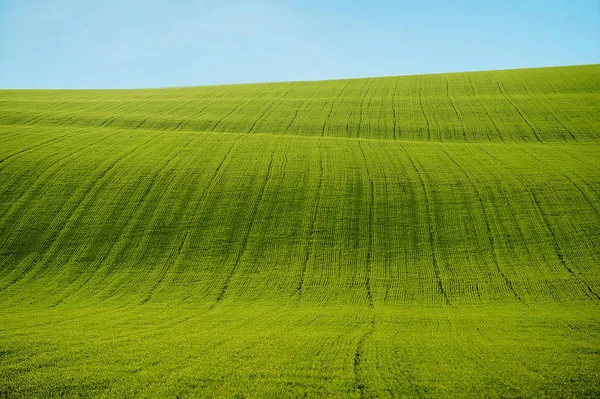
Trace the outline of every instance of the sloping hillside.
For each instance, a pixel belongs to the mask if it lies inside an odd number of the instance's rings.
[[[3,124],[167,130],[206,132],[254,133],[356,138],[476,142],[561,142],[598,140],[597,112],[600,107],[600,68],[596,65],[585,66],[395,77],[367,79],[238,85],[143,90],[29,91],[0,91],[0,120]]]
[[[70,91],[0,91],[0,306],[0,396],[65,395],[362,396],[472,396],[492,388],[499,396],[563,396],[600,394],[598,365],[600,349],[600,65],[588,66],[347,80],[144,90]]]

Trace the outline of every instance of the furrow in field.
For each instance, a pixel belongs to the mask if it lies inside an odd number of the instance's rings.
[[[431,132],[431,128],[429,118],[426,113],[425,110],[422,98],[423,98],[422,92],[424,87],[420,86],[419,85],[418,100],[419,104],[419,108],[426,123],[426,134],[427,132],[426,140],[430,142],[432,137]]]
[[[297,266],[298,255],[301,249],[290,243],[286,238],[292,232],[299,236],[298,240],[305,239],[304,234],[298,234],[298,230],[302,228],[302,221],[295,214],[288,212],[285,208],[289,209],[289,187],[285,181],[297,183],[293,172],[294,163],[290,161],[290,148],[293,140],[284,140],[276,145],[276,150],[272,152],[273,158],[270,177],[255,216],[258,220],[254,224],[248,240],[247,249],[234,277],[230,283],[230,287],[235,287],[235,291],[229,290],[228,296],[232,297],[239,301],[254,301],[264,299],[279,303],[289,303],[297,283],[297,273],[291,269]],[[246,203],[242,208],[247,209],[251,208],[251,204]],[[295,246],[298,250],[295,255],[293,251]],[[255,196],[248,196],[249,200]]]
[[[398,123],[397,112],[397,108],[396,101],[398,85],[400,80],[399,76],[396,80],[393,91],[392,99],[391,103],[393,112],[393,139],[395,140],[397,139],[398,131],[397,127]]]
[[[120,263],[118,259],[130,246],[127,230],[132,231],[130,227],[132,220],[130,213],[137,208],[128,206],[131,193],[122,190],[118,195],[120,199],[119,203],[115,205],[108,203],[108,212],[105,221],[100,221],[94,228],[93,235],[101,234],[105,236],[103,224],[111,223],[110,234],[95,248],[90,248],[85,256],[93,257],[94,261],[87,269],[91,270],[75,290],[67,296],[74,296],[80,292],[86,292],[95,296],[103,290],[110,288],[111,276],[118,272]],[[198,190],[198,186],[202,186],[201,174],[192,173],[183,181],[188,182],[184,196],[175,195],[173,202],[164,205],[169,208],[175,207],[189,209],[192,205],[192,194]],[[148,243],[147,248],[151,253],[144,253],[146,259],[138,259],[139,264],[125,263],[136,267],[132,270],[134,274],[132,281],[138,278],[146,280],[146,267],[136,270],[141,266],[155,263],[166,256],[172,256],[172,253],[165,254],[161,251],[153,254],[154,246]],[[170,243],[171,247],[175,247],[178,237],[182,235],[186,236],[179,245],[180,251],[183,244],[188,244],[187,237],[190,227],[185,225],[196,215],[182,210],[180,214],[180,221],[176,223],[177,229],[170,231],[172,237],[176,231],[180,233],[171,239]],[[147,231],[151,236],[156,235],[158,240],[153,242],[157,248],[164,248],[166,237],[160,234],[160,227],[158,231]],[[211,153],[219,148],[201,140],[201,149],[206,147],[205,151]],[[136,283],[140,295],[144,297],[144,280],[140,284]],[[178,252],[176,260],[173,264],[173,268],[177,267],[183,252]],[[192,163],[197,159],[190,156],[188,162]],[[99,203],[97,208],[101,209],[107,205]],[[110,195],[105,195],[104,199],[110,199]],[[179,190],[175,187],[172,191],[175,193]],[[166,258],[165,263],[169,262],[170,258]],[[192,172],[196,169],[192,166]],[[161,218],[164,223],[168,222]],[[140,300],[136,297],[135,302]]]
[[[10,205],[0,212],[0,225],[13,226],[16,220],[31,203],[44,195],[47,191],[52,182],[57,180],[62,174],[54,169],[62,170],[66,170],[71,157],[112,137],[113,133],[107,132],[101,136],[99,140],[90,141],[88,144],[81,147],[77,147],[72,151],[65,154],[56,153],[49,157],[41,157],[34,163],[28,163],[29,168],[23,168],[22,172],[15,175],[12,181],[2,182],[6,189],[0,196],[10,191],[14,199]],[[39,171],[34,177],[28,178],[32,171]],[[50,159],[54,157],[50,164],[44,164],[45,159]]]
[[[15,146],[21,146],[22,143],[26,141],[33,137],[39,136],[44,130],[37,130],[30,127],[17,125],[4,125],[0,124],[0,148],[1,153],[9,153],[10,156],[11,149]]]
[[[218,305],[225,297],[229,288],[229,283],[239,267],[241,259],[245,252],[249,241],[250,234],[255,223],[259,218],[257,211],[263,199],[265,189],[270,177],[273,160],[273,154],[268,165],[266,174],[260,188],[253,208],[250,213],[249,218],[248,226],[242,238],[240,248],[239,248],[232,266],[224,282],[221,290],[216,299],[214,306]]]
[[[481,149],[483,151],[498,164],[510,171],[515,178],[520,181],[520,182],[527,191],[536,210],[536,212],[545,229],[550,235],[555,253],[560,263],[567,272],[571,276],[580,284],[584,286],[586,295],[591,299],[600,300],[600,295],[594,291],[586,281],[569,266],[568,260],[555,232],[551,225],[549,223],[548,218],[535,192],[519,173],[514,171],[510,166],[485,150]]]
[[[540,138],[537,131],[536,130],[527,119],[523,114],[522,112],[508,96],[502,88],[500,82],[496,82],[499,91],[503,96],[515,110],[519,115],[523,121],[527,124],[538,142],[543,143],[543,142]]]
[[[556,117],[556,112],[553,112],[544,101],[541,100],[535,93],[531,93],[528,89],[526,89],[529,95],[529,98],[533,99],[546,111],[543,115],[549,115],[558,125],[564,129],[564,132],[568,133],[571,140],[575,142],[579,142],[577,137],[572,130],[567,127],[563,122]],[[565,141],[569,141],[569,137],[565,137]]]
[[[296,108],[293,116],[285,129],[282,134],[286,134],[294,123],[298,117],[301,109],[317,92],[321,87],[317,85],[310,95],[302,99],[298,106]]]
[[[312,254],[314,253],[315,241],[315,228],[321,200],[323,179],[324,174],[323,161],[322,145],[319,145],[319,175],[316,190],[316,196],[308,229],[309,233],[307,241],[307,246],[300,273],[300,279],[296,291],[298,304],[301,300],[306,277],[307,267]]]
[[[88,145],[78,148],[62,157],[58,157],[50,164],[42,168],[38,167],[38,163],[32,165],[34,170],[40,170],[40,173],[28,180],[23,174],[17,176],[15,185],[19,183],[23,185],[23,190],[12,190],[19,192],[11,195],[16,199],[2,211],[0,217],[0,235],[5,237],[4,241],[8,238],[20,219],[32,208],[32,204],[47,193],[53,181],[57,181],[68,169],[66,166],[74,155],[100,143],[108,138],[112,137],[114,133],[107,133],[98,140],[90,142]],[[18,268],[14,267],[27,255],[23,252],[29,249],[24,246],[18,246],[21,248],[14,248],[14,245],[4,245],[4,242],[0,247],[6,249],[13,254],[0,262],[0,275],[5,274],[5,278],[9,278],[10,274],[14,272],[18,272]],[[10,230],[5,230],[2,226],[7,226]]]
[[[228,118],[236,113],[236,111],[243,109],[244,107],[255,103],[259,97],[258,96],[259,94],[263,94],[270,91],[275,88],[267,86],[259,92],[254,94],[254,96],[244,101],[241,101],[236,105],[228,112],[222,116],[217,116],[217,122],[207,131],[216,132],[217,126],[223,125]]]
[[[520,297],[526,302],[540,298],[553,297],[553,293],[562,290],[554,285],[551,269],[546,260],[541,258],[542,250],[546,252],[546,248],[542,248],[536,243],[539,235],[533,216],[535,212],[527,207],[511,182],[512,175],[505,174],[501,169],[490,167],[488,154],[480,148],[474,150],[481,153],[485,157],[477,156],[475,152],[466,152],[461,158],[465,160],[465,164],[471,164],[474,171],[480,171],[477,175],[480,183],[480,190],[485,190],[490,197],[490,202],[494,204],[493,212],[499,228],[495,234],[498,253],[502,252],[504,260],[503,265],[506,271],[510,264],[511,278],[517,285]]]
[[[154,151],[152,155],[153,166],[148,168],[149,173],[139,182],[135,191],[130,194],[130,198],[122,198],[135,205],[131,206],[121,205],[131,210],[128,216],[128,221],[121,229],[119,233],[124,254],[116,255],[115,263],[137,265],[136,269],[138,273],[147,269],[140,266],[147,264],[151,265],[157,261],[147,260],[143,262],[140,258],[142,253],[150,250],[145,244],[146,234],[152,234],[154,230],[152,223],[159,208],[163,197],[176,176],[172,171],[172,165],[179,161],[179,154],[193,142],[193,138],[189,138],[187,142],[183,145],[174,142],[169,146],[160,146],[164,153]],[[120,282],[115,277],[111,283],[105,285],[96,295],[102,296],[106,295],[104,291],[109,291]],[[150,279],[150,273],[143,273],[147,274],[137,286],[141,289]],[[119,251],[118,246],[111,248],[114,253]],[[131,277],[126,280],[130,283],[136,279]],[[146,154],[141,154],[143,160],[147,159]],[[92,273],[89,278],[93,277]]]
[[[321,137],[325,136],[325,133],[327,125],[331,118],[336,101],[340,101],[338,100],[341,99],[344,92],[347,88],[350,85],[351,81],[347,81],[349,82],[343,87],[338,96],[337,100],[331,101],[331,106],[328,114],[323,124],[321,132]]]
[[[365,346],[367,341],[373,334],[375,330],[376,326],[376,318],[374,314],[368,326],[367,331],[360,337],[356,345],[356,348],[354,353],[353,368],[356,386],[360,394],[360,398],[366,398],[368,390],[364,380],[362,369],[364,366],[364,356]]]
[[[527,151],[522,148],[518,149],[528,156],[534,159],[538,162],[546,167],[550,171],[554,171],[558,172],[561,176],[567,179],[577,190],[589,205],[600,221],[600,212],[597,208],[598,200],[593,201],[583,188],[579,184],[575,182],[571,176],[578,177],[581,182],[587,186],[586,181],[578,176],[572,169],[567,169],[569,173],[565,173],[560,171],[560,167],[564,167],[564,165],[552,165],[536,156],[532,151]]]
[[[64,263],[60,270],[55,270],[50,266],[46,272],[53,279],[62,279],[60,285],[64,284],[69,285],[76,281],[79,276],[78,270],[70,270],[67,263],[70,258],[78,255],[79,251],[76,249],[73,254],[65,252],[63,248],[75,239],[74,233],[76,229],[77,224],[85,224],[80,221],[85,218],[90,209],[94,209],[95,205],[102,196],[103,192],[99,189],[98,194],[86,202],[85,196],[75,210],[69,215],[67,224],[61,230],[60,234],[55,238],[51,248],[45,251],[49,259],[66,259],[61,262],[57,262],[45,261],[45,263]],[[149,180],[149,183],[145,188],[143,183],[139,183],[137,188],[134,192],[130,193],[132,201],[134,205],[129,208],[131,210],[130,221],[124,232],[125,236],[135,236],[134,231],[143,231],[147,226],[145,221],[141,223],[144,208],[155,205],[148,197],[152,189],[156,184],[159,176],[166,166],[160,157],[152,158],[157,161],[154,166],[158,168]],[[138,247],[138,241],[132,240],[129,243],[129,255],[136,253],[130,249]],[[86,239],[86,234],[78,234],[77,239]],[[170,155],[173,150],[171,147],[163,147]],[[144,159],[144,150],[138,156]],[[147,180],[147,176],[143,176],[142,182]],[[138,234],[135,238],[139,239],[142,234]],[[129,262],[135,265],[136,262]]]
[[[164,198],[166,193],[168,193],[171,187],[178,176],[177,173],[173,173],[167,183],[160,187],[162,192],[156,200],[157,206],[153,212],[152,218],[148,224],[144,227],[145,232],[152,232],[160,219],[165,216],[159,213],[160,205],[164,205]],[[177,257],[170,257],[168,262],[162,265],[158,273],[158,277],[155,282],[148,291],[145,297],[141,300],[140,305],[150,301],[155,291],[162,283],[166,275],[171,269],[173,267]],[[156,172],[152,180],[151,186],[146,190],[145,195],[150,192],[157,180],[158,175],[166,168],[167,168],[179,157],[181,153],[185,151],[194,140],[194,138],[190,138],[188,142],[172,157],[168,160],[163,168]],[[146,251],[149,247],[148,242],[149,238],[147,236],[141,238],[138,247]],[[183,243],[182,241],[177,251],[178,255],[181,250]],[[190,157],[185,161],[190,162]],[[181,167],[176,170],[180,170],[183,168]],[[173,206],[169,204],[165,206]]]
[[[433,272],[440,293],[443,297],[446,304],[450,305],[450,298],[447,293],[440,274],[440,269],[437,256],[436,241],[436,237],[437,233],[436,228],[434,211],[431,203],[430,194],[421,171],[417,166],[413,158],[400,143],[399,146],[407,157],[410,163],[416,172],[422,191],[423,191],[427,217],[428,222],[428,226],[427,228],[429,237],[429,245],[431,252]]]
[[[394,303],[400,298],[405,299],[409,298],[409,291],[413,293],[418,290],[418,282],[414,288],[405,282],[409,278],[415,282],[422,281],[417,272],[422,270],[415,264],[418,262],[410,262],[413,247],[418,240],[413,235],[418,221],[413,219],[414,213],[417,208],[412,190],[407,190],[405,182],[407,171],[402,164],[398,163],[398,149],[390,146],[382,146],[380,154],[385,156],[381,163],[385,192],[385,204],[380,211],[380,217],[383,221],[384,228],[381,233],[383,238],[380,242],[380,248],[375,248],[384,258],[386,276],[385,285],[384,303]]]
[[[361,97],[359,105],[359,118],[357,130],[357,138],[360,138],[362,132],[363,126],[364,101],[365,101],[371,88],[376,81],[377,80],[373,79],[368,86],[363,96]]]
[[[56,142],[66,137],[72,136],[70,132],[69,133],[59,136],[43,142],[32,145],[16,152],[6,156],[0,160],[0,166],[7,161],[17,156],[28,152],[40,147],[42,147],[54,142]]]
[[[185,126],[187,122],[194,118],[196,118],[201,115],[208,109],[212,106],[218,103],[219,99],[220,98],[217,98],[203,106],[203,107],[196,111],[194,115],[191,115],[179,121],[173,130],[174,131],[180,130],[182,126]],[[192,101],[191,104],[195,103],[195,101]]]
[[[208,177],[206,186],[201,193],[191,213],[184,218],[185,224],[184,234],[177,246],[177,250],[172,256],[175,258],[168,260],[172,265],[171,269],[178,269],[190,246],[191,235],[194,230],[194,226],[199,222],[198,218],[201,213],[202,207],[205,205],[207,197],[215,188],[220,176],[224,173],[224,170],[232,155],[242,142],[243,136],[239,136],[226,151],[212,174]]]
[[[39,270],[43,265],[42,259],[48,256],[47,252],[54,243],[54,236],[61,233],[62,229],[69,220],[70,215],[79,210],[84,208],[88,201],[91,201],[94,196],[92,194],[98,192],[107,182],[106,176],[115,171],[115,167],[122,161],[161,136],[159,135],[154,135],[144,142],[138,147],[131,151],[127,150],[123,152],[94,178],[94,180],[86,186],[79,192],[74,193],[62,207],[61,212],[57,213],[52,219],[48,228],[38,244],[42,246],[33,254],[33,259],[29,259],[23,269],[19,270],[19,275],[7,282],[0,290],[0,292],[4,291],[18,282],[23,282],[32,278],[35,271]],[[19,224],[25,226],[28,220],[34,218],[35,214],[30,213],[29,218],[22,218]],[[15,230],[19,230],[18,225]]]
[[[454,112],[455,115],[460,124],[462,131],[462,136],[464,140],[464,141],[468,141],[463,121],[450,95],[450,93],[448,80],[446,77],[445,81],[446,87],[446,96],[449,103]]]
[[[358,145],[364,160],[366,175],[369,182],[369,198],[368,221],[368,239],[367,254],[365,264],[366,274],[365,283],[368,302],[370,307],[374,307],[373,297],[371,284],[372,272],[372,261],[374,246],[374,235],[373,231],[374,227],[374,223],[375,199],[373,178],[369,169],[367,158],[360,141],[358,141]]]
[[[448,150],[448,146],[446,149],[442,149],[450,160],[463,174],[475,192],[483,217],[486,229],[485,234],[490,247],[493,261],[496,271],[501,277],[508,289],[517,300],[522,301],[521,297],[515,289],[512,282],[502,270],[499,263],[495,239],[494,238],[495,234],[492,230],[490,223],[490,217],[482,198],[482,195],[478,186],[471,178],[469,174],[461,164],[457,162]]]
[[[565,252],[559,242],[556,234],[554,230],[549,223],[547,216],[540,204],[539,200],[535,194],[533,190],[530,190],[531,195],[534,202],[544,223],[554,242],[556,253],[560,262],[563,266],[568,272],[570,274],[578,280],[581,284],[585,286],[590,296],[590,298],[600,300],[600,294],[594,291],[591,287],[580,275],[575,273],[573,269],[569,266],[567,256],[566,258]]]
[[[284,95],[272,101],[269,105],[253,123],[247,133],[252,133],[258,123],[263,119],[276,103],[280,102],[291,92],[294,87],[293,86],[288,90],[286,91]]]

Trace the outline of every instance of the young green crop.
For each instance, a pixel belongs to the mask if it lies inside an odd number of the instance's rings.
[[[0,91],[0,307],[0,396],[18,397],[87,396],[334,396],[338,397],[427,396],[538,396],[542,397],[595,396],[599,394],[600,308],[600,120],[600,65],[575,67],[335,81],[124,91]]]

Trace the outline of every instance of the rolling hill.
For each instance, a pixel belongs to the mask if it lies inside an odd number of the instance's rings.
[[[486,396],[589,397],[600,395],[600,65],[327,81],[130,90],[0,90],[0,319],[0,396],[213,396],[460,397]]]

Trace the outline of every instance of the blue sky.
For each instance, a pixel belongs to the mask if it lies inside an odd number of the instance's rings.
[[[600,2],[596,0],[550,1],[414,1],[254,0],[144,1],[138,0],[0,0],[0,88],[123,88],[179,86],[268,81],[310,80],[341,78],[600,63]]]

